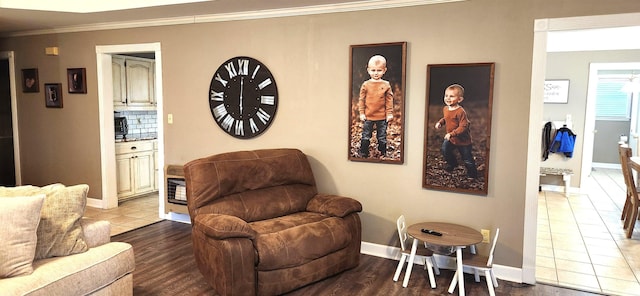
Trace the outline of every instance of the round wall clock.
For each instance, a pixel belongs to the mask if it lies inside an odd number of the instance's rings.
[[[242,139],[248,139],[259,135],[265,131],[273,121],[276,113],[278,102],[278,93],[275,79],[267,67],[258,60],[248,57],[241,56],[232,58],[224,62],[215,72],[211,80],[209,94],[209,103],[212,116],[220,128],[229,135]]]

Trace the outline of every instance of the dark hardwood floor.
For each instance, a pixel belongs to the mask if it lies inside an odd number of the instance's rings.
[[[134,295],[216,295],[203,278],[196,266],[192,255],[191,226],[183,223],[168,221],[162,221],[157,223],[115,236],[111,240],[127,242],[133,245],[136,263],[136,268],[133,275],[134,287]],[[437,278],[437,289],[430,289],[428,285],[428,276],[421,266],[414,267],[408,287],[403,289],[401,281],[393,282],[392,278],[397,266],[397,261],[362,254],[361,262],[358,267],[319,282],[301,288],[285,295],[293,296],[314,295],[450,295],[446,292],[454,272],[443,269]],[[499,280],[499,286],[496,290],[496,295],[599,295],[595,294],[542,284],[532,285],[520,284]],[[486,284],[483,277],[480,283],[475,283],[472,275],[466,275],[465,284],[467,296],[488,295]],[[453,295],[457,295],[457,288]]]

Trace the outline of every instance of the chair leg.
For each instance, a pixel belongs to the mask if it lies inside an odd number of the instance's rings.
[[[456,269],[456,271],[448,289],[448,293],[453,293],[457,285],[458,279],[458,272]]]
[[[437,263],[435,259],[436,258],[432,256],[431,258],[430,256],[431,259],[434,271],[434,272],[436,275],[440,275],[440,270],[437,265]]]
[[[629,216],[627,217],[625,225],[627,230],[626,235],[627,238],[631,238],[636,221],[638,218],[638,208],[634,206],[635,207],[631,207],[631,211]]]
[[[394,282],[397,282],[399,278],[399,276],[401,272],[405,262],[407,258],[407,256],[406,254],[402,254],[401,258],[398,265],[395,273],[393,279]]]
[[[434,289],[436,288],[435,278],[434,275],[434,270],[433,272],[434,267],[432,263],[432,257],[428,257],[425,261],[425,265],[428,269],[429,280],[431,288]]]
[[[491,268],[490,273],[492,279],[493,285],[493,286],[497,288],[499,285],[496,277],[495,274]]]
[[[623,207],[621,216],[621,220],[626,220],[627,217],[629,213],[629,209],[631,205],[630,204],[630,198],[631,198],[629,194],[627,192],[627,196]]]
[[[479,283],[480,281],[480,276],[479,271],[478,269],[474,269],[474,276],[475,282]]]
[[[491,273],[489,269],[485,270],[486,283],[489,291],[490,296],[495,296],[494,286],[493,286]]]

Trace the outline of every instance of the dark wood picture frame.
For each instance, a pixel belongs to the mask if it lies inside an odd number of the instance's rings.
[[[427,92],[425,114],[425,130],[423,173],[423,188],[483,195],[488,193],[489,162],[491,135],[491,117],[495,63],[470,63],[466,64],[440,64],[427,66]],[[441,120],[445,111],[444,94],[448,87],[455,84],[461,85],[465,90],[461,104],[469,123],[469,134],[471,138],[471,145],[466,145],[465,134],[460,130],[452,130],[457,125],[447,127],[445,123]],[[451,141],[445,141],[445,135],[449,129],[453,135]],[[450,122],[457,122],[463,112],[457,111],[458,117]],[[464,160],[460,151],[468,151]],[[442,126],[436,128],[438,121]],[[446,149],[449,162],[445,156]],[[461,145],[452,145],[456,142]]]
[[[404,163],[404,116],[406,75],[406,60],[407,42],[354,45],[350,46],[350,73],[348,147],[348,159],[352,161],[398,164]],[[361,119],[359,105],[361,89],[364,83],[371,78],[367,70],[369,61],[372,57],[379,55],[386,59],[386,70],[380,79],[387,81],[393,94],[392,107],[383,104],[385,110],[380,112],[384,114],[382,120]],[[386,150],[384,145],[379,145],[378,130],[386,131]],[[365,123],[370,133],[365,133],[372,138],[362,141]],[[368,142],[368,149],[360,149],[363,144]],[[364,98],[361,106],[366,106]],[[389,109],[391,109],[392,117],[389,117]]]
[[[29,69],[22,69],[22,89],[24,93],[35,93],[39,92],[39,86],[38,69],[36,68],[31,68]]]
[[[45,83],[44,87],[45,89],[44,94],[45,92],[45,106],[48,108],[62,108],[63,106],[62,87],[62,83]]]
[[[86,75],[86,68],[67,68],[68,88],[68,92],[71,94],[87,94]]]

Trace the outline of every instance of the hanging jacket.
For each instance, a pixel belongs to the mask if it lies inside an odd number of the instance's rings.
[[[576,136],[570,129],[564,126],[557,130],[553,141],[549,150],[552,153],[563,153],[567,157],[572,157]]]
[[[546,161],[548,159],[550,146],[551,144],[551,138],[552,122],[546,122],[543,129],[542,139],[542,143],[543,147],[542,152],[542,161]]]

